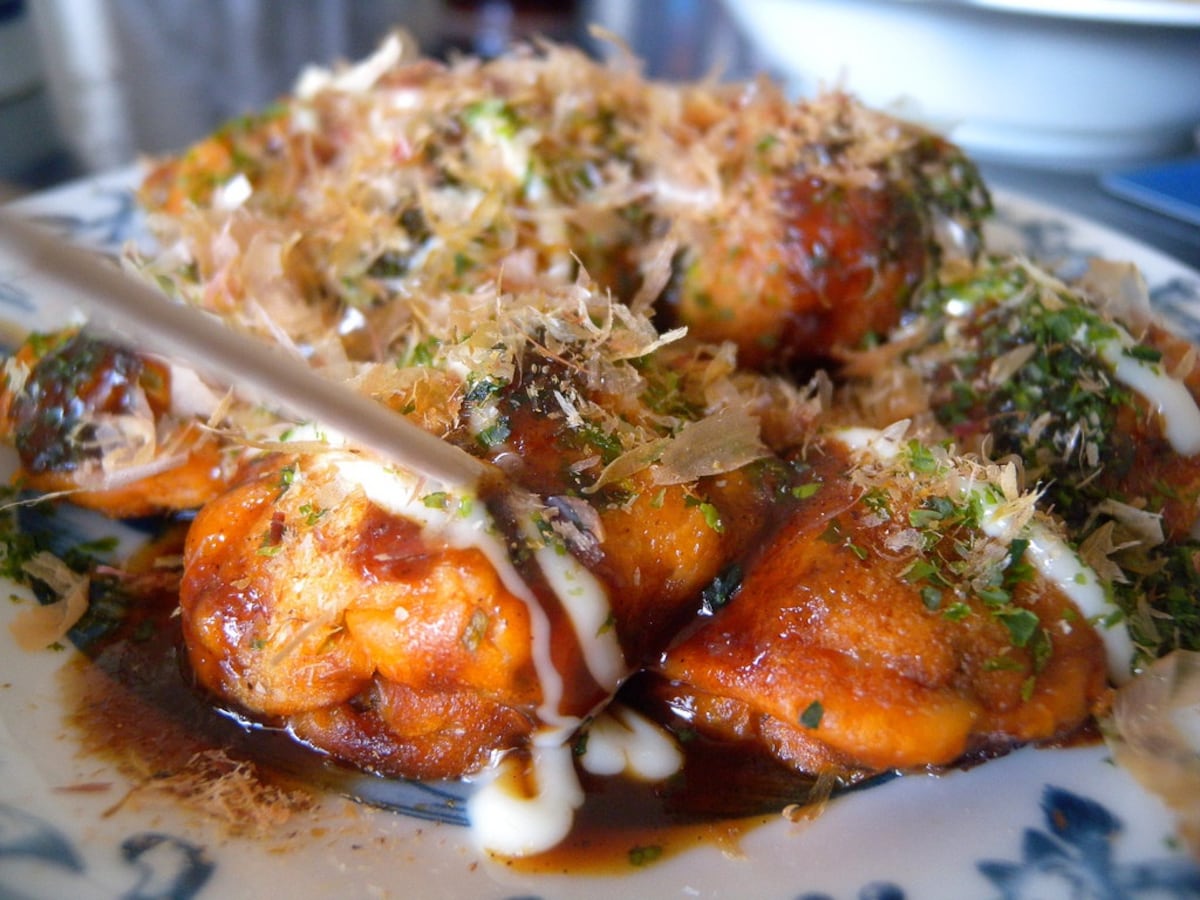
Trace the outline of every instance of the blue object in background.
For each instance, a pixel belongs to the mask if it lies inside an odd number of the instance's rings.
[[[1113,172],[1102,176],[1101,185],[1114,195],[1192,224],[1200,225],[1200,156],[1175,161]]]

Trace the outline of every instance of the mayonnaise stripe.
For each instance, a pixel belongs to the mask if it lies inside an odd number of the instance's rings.
[[[681,771],[684,761],[683,753],[669,731],[664,727],[622,704],[614,703],[596,717],[589,727],[585,749],[580,761],[585,770],[595,775],[610,776],[626,774],[648,781],[659,781],[670,777]]]
[[[509,856],[524,856],[546,851],[561,842],[572,829],[575,810],[583,804],[584,796],[574,765],[572,749],[562,742],[547,746],[533,746],[531,768],[534,792],[531,796],[525,793],[520,760],[510,757],[504,758],[489,774],[489,779],[480,785],[467,800],[467,811],[473,837],[485,850]]]
[[[1184,456],[1193,456],[1200,452],[1200,408],[1184,383],[1166,374],[1160,365],[1130,356],[1123,341],[1110,340],[1097,344],[1097,351],[1106,364],[1110,366],[1116,379],[1142,396],[1160,415],[1165,436],[1175,451]]]
[[[616,629],[610,620],[611,608],[606,589],[575,557],[554,547],[543,547],[534,555],[546,580],[558,598],[571,622],[589,672],[596,683],[609,692],[614,691],[629,672],[619,641]]]
[[[1124,619],[1104,588],[1094,570],[1087,566],[1068,544],[1039,522],[1033,521],[1022,534],[1030,541],[1025,553],[1041,575],[1057,587],[1095,627],[1105,646],[1108,675],[1111,681],[1118,685],[1128,682],[1132,676],[1132,664],[1135,648]],[[1009,533],[1003,516],[985,515],[982,527],[990,536],[998,537]],[[1119,621],[1108,626],[1104,620],[1115,616]],[[995,513],[994,507],[988,512]]]
[[[433,487],[411,473],[384,467],[372,461],[346,455],[337,460],[339,473],[351,483],[360,487],[372,502],[391,513],[418,522],[436,532],[439,539],[456,548],[475,548],[482,552],[494,569],[506,590],[525,604],[530,617],[531,655],[543,697],[537,711],[540,721],[568,733],[579,725],[579,718],[560,712],[565,690],[564,680],[551,656],[552,630],[548,615],[514,565],[491,517],[479,498],[463,498],[469,502],[466,507],[452,508],[455,504],[431,506],[425,504],[422,497],[432,492]]]

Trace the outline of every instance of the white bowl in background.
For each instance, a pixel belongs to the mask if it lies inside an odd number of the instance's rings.
[[[843,87],[871,105],[929,124],[983,160],[1076,168],[1101,168],[1112,164],[1155,159],[1195,149],[1200,113],[1200,2],[1193,0],[831,0],[725,0],[730,13],[769,65],[795,93],[806,96],[826,87]]]

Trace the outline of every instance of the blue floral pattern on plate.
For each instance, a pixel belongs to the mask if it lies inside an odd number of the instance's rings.
[[[175,836],[154,832],[140,832],[120,841],[119,854],[127,869],[128,886],[118,889],[112,896],[121,900],[185,900],[197,896],[212,874],[215,864],[207,857],[203,848]],[[36,859],[60,874],[56,890],[90,892],[82,856],[64,834],[45,821],[11,805],[0,803],[0,886],[6,865],[21,859]],[[4,887],[0,887],[0,897],[10,896]]]
[[[1134,824],[1124,822],[1105,797],[1049,780],[1022,795],[1008,826],[983,845],[994,849],[970,852],[950,885],[939,880],[934,869],[944,861],[963,862],[954,854],[864,876],[824,869],[818,853],[804,863],[805,835],[786,834],[787,854],[773,844],[766,859],[685,861],[611,879],[517,879],[482,863],[463,841],[466,792],[464,785],[393,782],[363,777],[352,790],[395,816],[370,821],[368,830],[402,829],[401,847],[421,838],[421,823],[429,823],[448,845],[453,872],[443,880],[421,880],[419,874],[445,855],[441,846],[427,846],[389,876],[398,893],[416,895],[518,897],[611,896],[613,892],[689,896],[754,895],[813,900],[842,897],[864,900],[906,900],[930,896],[999,898],[1003,899],[1200,897],[1200,865],[1167,841],[1123,853],[1123,846],[1143,832],[1142,803],[1164,818],[1156,800],[1136,799]],[[73,896],[183,900],[247,889],[244,855],[256,856],[253,848],[213,847],[211,839],[194,838],[187,827],[81,830],[55,812],[52,787],[39,799],[18,799],[0,790],[0,898]],[[1064,275],[1080,272],[1089,254],[1124,253],[1144,266],[1153,301],[1193,336],[1200,336],[1200,277],[1121,238],[1053,214],[1017,199],[1002,201],[996,226],[1031,257],[1053,261]],[[114,256],[125,242],[142,237],[140,220],[130,189],[134,175],[126,172],[101,183],[82,184],[24,203],[25,209],[70,238]],[[0,315],[25,323],[38,312],[35,278],[6,266],[0,255]],[[293,896],[327,895],[306,856],[293,867],[260,863],[254,894],[279,877]],[[28,762],[4,732],[5,718],[0,714],[0,786],[22,781],[10,773]],[[75,529],[88,530],[88,517],[53,517],[43,522],[30,510],[26,527],[62,531],[61,538],[73,542]],[[909,779],[885,779],[882,785],[837,801],[834,805],[895,802],[890,788]],[[356,882],[334,882],[349,895],[388,881],[392,857]],[[11,659],[11,648],[0,653],[0,677],[18,680]],[[1002,839],[1020,831],[1018,847],[1001,853]],[[1112,767],[1097,753],[1087,762],[1100,772]],[[982,789],[999,798],[1008,788],[991,785]],[[366,838],[348,845],[350,855],[365,848]],[[862,823],[879,817],[869,811],[853,821]],[[354,868],[339,858],[336,872]],[[1064,779],[1074,778],[1074,769],[1061,768]]]
[[[1046,787],[1042,803],[1045,829],[1029,828],[1024,833],[1021,859],[1015,862],[988,860],[978,862],[978,869],[996,886],[1004,900],[1020,900],[1053,894],[1084,898],[1124,898],[1155,897],[1193,898],[1200,896],[1200,867],[1186,859],[1157,859],[1131,864],[1118,864],[1113,857],[1113,845],[1123,828],[1122,823],[1102,803],[1053,787]]]

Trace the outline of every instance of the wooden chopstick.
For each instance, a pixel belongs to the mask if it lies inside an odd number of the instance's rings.
[[[96,254],[64,242],[9,211],[0,211],[0,241],[26,264],[90,313],[91,321],[122,342],[174,360],[238,391],[250,389],[258,400],[301,421],[311,421],[341,434],[353,445],[372,451],[389,463],[418,472],[450,488],[475,489],[491,467],[462,450],[425,431],[379,403],[321,375],[278,349],[234,330],[200,310],[172,300],[147,283],[100,259]]]

